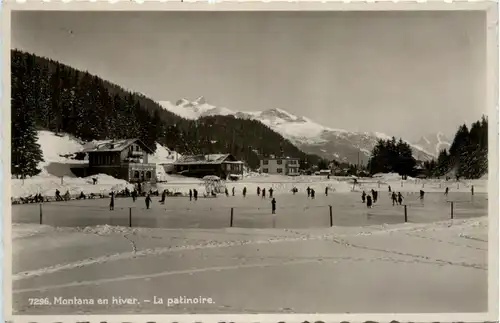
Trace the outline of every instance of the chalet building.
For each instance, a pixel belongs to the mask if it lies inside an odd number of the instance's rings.
[[[208,175],[214,175],[224,179],[232,175],[243,175],[243,162],[237,160],[232,154],[211,154],[207,155],[181,156],[174,164],[174,172],[182,175],[201,178]]]
[[[148,155],[154,152],[149,148],[139,139],[125,139],[123,140],[113,140],[99,141],[97,145],[83,150],[88,156],[89,163],[88,167],[83,169],[83,176],[89,176],[102,173],[133,183],[142,182],[156,182],[156,164],[152,163],[148,163]]]
[[[298,158],[282,157],[284,158],[262,158],[260,161],[260,169],[262,173],[273,174],[279,174],[292,176],[296,176],[300,174],[299,171],[300,164]]]

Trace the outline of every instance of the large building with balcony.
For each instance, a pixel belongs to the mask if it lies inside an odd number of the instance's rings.
[[[260,169],[261,173],[274,174],[279,174],[284,175],[295,176],[299,175],[299,170],[300,164],[298,158],[282,157],[284,158],[262,158],[260,161]]]
[[[82,151],[88,155],[89,167],[73,171],[83,172],[82,176],[89,176],[97,174],[107,174],[116,178],[123,179],[131,183],[148,182],[156,182],[156,164],[152,163],[148,163],[148,155],[154,152],[139,139],[124,139],[122,140],[112,140],[100,141],[90,147]]]

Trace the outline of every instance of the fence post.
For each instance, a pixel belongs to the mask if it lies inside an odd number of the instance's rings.
[[[129,207],[129,227],[132,227],[132,209],[133,208]]]
[[[39,219],[40,217],[39,222],[41,226],[43,222],[43,220],[42,222],[43,214],[42,207],[42,203],[40,203],[39,206]]]
[[[333,206],[329,205],[329,209],[330,223],[330,227],[333,227],[333,220],[332,207]]]
[[[234,226],[233,225],[233,223],[234,209],[235,208],[231,207],[230,222],[230,227]]]
[[[409,222],[408,221],[407,209],[407,205],[405,203],[404,207],[404,211],[405,223]]]
[[[459,183],[457,183],[457,189],[459,189]]]
[[[451,219],[454,219],[454,202],[452,202],[450,203],[451,211]]]

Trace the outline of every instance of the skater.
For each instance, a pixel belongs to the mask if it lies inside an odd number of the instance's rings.
[[[135,203],[135,202],[137,198],[138,193],[137,192],[135,188],[134,190],[133,190],[131,195],[134,203]]]
[[[232,190],[232,196],[235,196],[235,187],[233,187]]]
[[[328,192],[329,188],[327,186],[325,189],[325,196],[328,196]]]
[[[163,190],[161,197],[160,203],[163,204],[165,203],[166,195],[166,190]],[[191,194],[191,189],[190,192]]]
[[[398,192],[398,201],[399,205],[402,205],[403,197],[401,193],[402,192]]]
[[[298,191],[299,190],[295,187],[293,187],[292,190],[293,195],[295,195]]]
[[[391,198],[392,196],[392,203],[394,207],[397,203],[397,196],[395,192],[392,192]]]
[[[474,185],[472,185],[471,188],[471,194],[473,197],[474,193]]]
[[[264,187],[262,190],[262,198],[265,198],[266,196],[266,191]]]
[[[96,180],[98,179],[94,177],[93,179],[92,177],[93,185],[96,185],[98,180]]]
[[[149,209],[151,201],[152,201],[149,194],[147,194],[146,197],[145,201],[146,205],[146,208]]]
[[[311,198],[312,199],[316,198],[315,197],[315,190],[313,189],[310,190]]]
[[[311,188],[309,187],[307,187],[307,193],[308,199],[310,197],[311,193]]]
[[[260,196],[261,191],[260,187],[257,187],[257,195]]]
[[[423,204],[424,200],[424,198],[425,192],[422,190],[420,190],[420,195],[419,195],[421,203]]]
[[[110,208],[110,211],[114,210],[114,192],[111,192],[110,196],[111,196],[109,208]]]
[[[246,193],[247,191],[246,187],[244,187],[242,192],[244,199],[246,197]]]
[[[272,198],[273,198],[273,191],[274,191],[272,187],[269,189],[269,197]]]
[[[57,188],[55,192],[56,201],[62,201],[62,197],[60,196],[60,192]]]
[[[189,193],[189,197],[190,201],[192,201],[193,193],[193,192],[190,188]]]
[[[367,203],[366,201],[367,208],[372,208],[372,197],[369,195],[367,195],[366,199]]]
[[[79,197],[79,199],[86,199],[86,197],[84,193],[82,192],[84,191],[82,191]],[[36,196],[36,199],[38,199],[38,196]]]
[[[229,196],[229,192],[226,186],[225,190],[225,194],[227,198]]]
[[[367,195],[365,191],[363,191],[361,196],[362,200],[363,205],[365,203],[366,195]]]
[[[444,195],[447,196],[448,196],[449,191],[449,187],[446,187]]]
[[[378,192],[373,189],[372,188],[373,203],[374,205],[377,201],[378,197]]]
[[[389,184],[388,189],[389,194],[391,191],[391,186]]]
[[[195,189],[193,189],[193,196],[195,201],[197,201],[198,195],[198,191]]]
[[[272,206],[272,214],[276,214],[276,201],[274,197],[271,202]]]

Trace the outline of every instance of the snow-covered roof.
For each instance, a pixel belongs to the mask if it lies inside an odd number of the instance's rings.
[[[143,149],[147,150],[150,154],[154,152],[148,147],[138,138],[132,138],[134,139],[129,139],[107,140],[93,141],[92,143],[88,144],[86,148],[84,148],[83,152],[103,152],[116,151],[114,152],[122,151],[132,144],[137,142],[141,145]]]
[[[232,154],[211,154],[207,155],[199,155],[183,156],[178,159],[174,164],[178,165],[199,164],[219,164],[225,161]],[[243,162],[238,162],[241,163]]]

